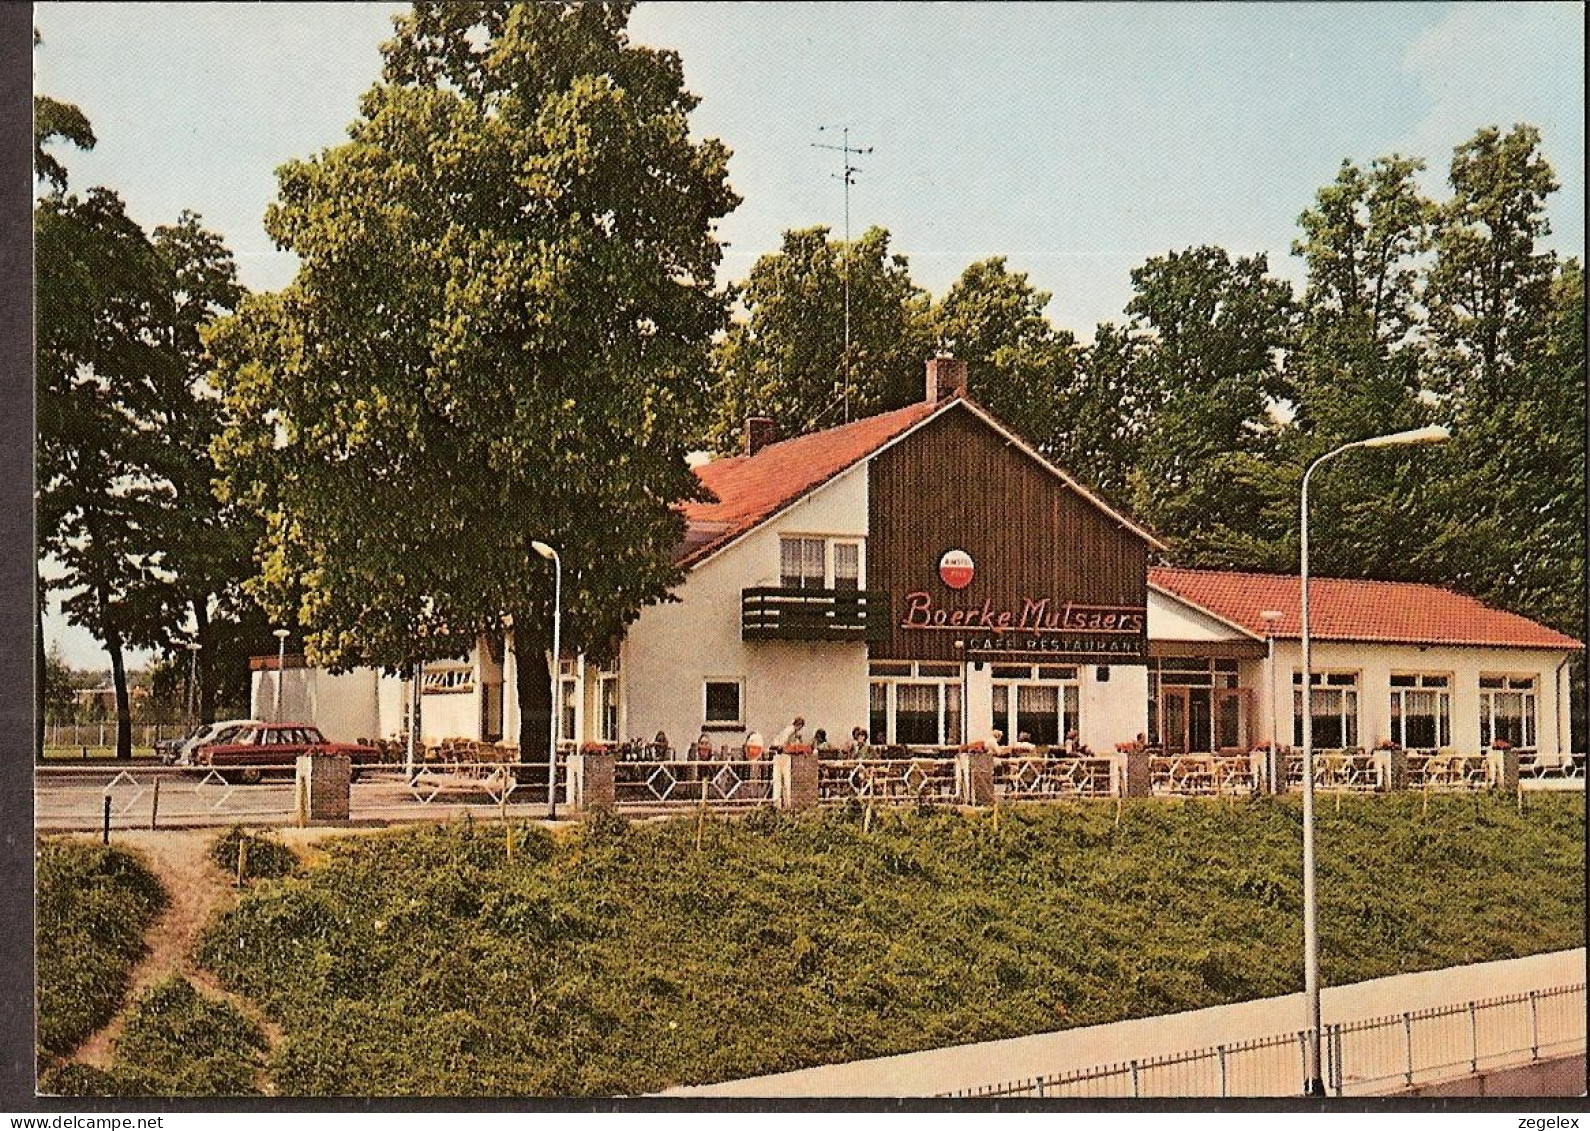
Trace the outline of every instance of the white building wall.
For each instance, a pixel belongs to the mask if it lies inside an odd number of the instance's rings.
[[[1568,705],[1565,687],[1559,702],[1557,668],[1568,653],[1533,649],[1412,645],[1347,642],[1313,642],[1312,665],[1315,671],[1353,671],[1359,674],[1359,745],[1367,749],[1390,736],[1390,678],[1392,674],[1447,674],[1451,676],[1451,747],[1458,751],[1478,751],[1480,739],[1479,682],[1481,675],[1535,676],[1537,683],[1537,750],[1549,759],[1568,749]],[[1289,640],[1276,642],[1276,682],[1280,740],[1285,745],[1292,741],[1292,675],[1301,669],[1301,642]],[[1259,711],[1266,736],[1269,724],[1269,696],[1260,695]],[[1243,676],[1244,686],[1264,687],[1262,672],[1253,685]]]
[[[867,726],[867,649],[864,643],[741,642],[741,590],[779,584],[779,536],[866,537],[868,520],[867,465],[863,462],[795,504],[784,514],[692,570],[676,593],[678,601],[649,606],[629,629],[621,651],[625,737],[650,739],[661,729],[675,747],[694,740],[704,725],[704,682],[709,678],[742,678],[745,727],[710,732],[715,745],[739,745],[749,730],[760,731],[769,743],[798,714],[805,716],[807,738],[821,727],[835,743],[843,741],[853,726]]]
[[[1130,741],[1147,730],[1147,668],[1139,664],[1110,665],[1108,681],[1099,682],[1100,667],[1084,664],[1079,667],[1080,742],[1097,754],[1114,753],[1116,744]]]

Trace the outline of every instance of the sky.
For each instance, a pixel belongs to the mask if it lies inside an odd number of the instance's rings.
[[[692,127],[731,148],[730,180],[745,202],[719,226],[728,246],[721,281],[740,280],[786,229],[822,224],[842,233],[845,207],[836,145],[842,126],[864,148],[850,202],[852,234],[881,224],[918,284],[940,296],[969,263],[998,254],[1050,294],[1049,319],[1087,340],[1098,321],[1119,321],[1131,294],[1130,271],[1153,255],[1213,243],[1235,254],[1267,253],[1272,272],[1301,283],[1301,263],[1289,253],[1299,215],[1342,164],[1396,152],[1426,159],[1425,191],[1442,199],[1452,149],[1485,125],[1536,124],[1562,188],[1551,200],[1549,247],[1584,255],[1584,34],[1579,3],[1085,3],[648,3],[640,4],[629,27],[633,40],[678,51],[689,88],[701,98]],[[380,65],[379,48],[402,4],[37,4],[34,89],[82,108],[99,138],[92,153],[58,149],[76,190],[106,184],[121,193],[133,218],[151,228],[191,208],[225,237],[251,290],[275,290],[290,281],[296,265],[262,230],[278,165],[340,143]],[[52,610],[45,629],[77,666],[103,666],[104,652]]]

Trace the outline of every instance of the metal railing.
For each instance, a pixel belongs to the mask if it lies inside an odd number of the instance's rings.
[[[1585,1044],[1585,983],[1327,1026],[1323,1059],[1327,1089],[1337,1096],[1384,1094],[1492,1069],[1523,1065],[1582,1049]],[[1308,1071],[1311,1032],[1295,1032],[942,1093],[946,1097],[1205,1097],[1302,1095]]]
[[[619,805],[673,805],[706,804],[717,806],[747,806],[768,803],[772,798],[772,758],[765,757],[757,759],[714,759],[706,760],[658,759],[614,762],[614,802]]]
[[[1253,794],[1261,788],[1263,780],[1250,755],[1185,754],[1157,756],[1150,758],[1150,788],[1153,793],[1184,796],[1209,796],[1229,794]]]
[[[1043,800],[1067,797],[1112,797],[1118,789],[1118,771],[1116,759],[1105,757],[1031,755],[1024,756],[996,757],[994,761],[994,794],[1003,800]]]
[[[818,793],[820,802],[843,802],[851,800],[880,803],[954,803],[958,800],[957,761],[952,757],[919,756],[906,758],[822,759],[818,762]]]

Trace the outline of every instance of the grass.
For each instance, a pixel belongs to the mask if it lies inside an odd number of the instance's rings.
[[[431,827],[329,844],[326,859],[299,876],[257,886],[207,932],[202,959],[284,1027],[272,1069],[280,1094],[618,1095],[957,1043],[995,1039],[1292,992],[1302,988],[1298,800],[1129,802],[1118,828],[1113,805],[1074,803],[975,813],[881,813],[866,832],[856,811],[710,822],[701,852],[693,819],[627,825],[616,817],[593,821],[554,840],[539,828],[518,829],[511,863],[502,826]],[[1397,795],[1321,803],[1319,833],[1323,978],[1330,984],[1584,944],[1584,815],[1579,795],[1532,796],[1522,817],[1510,797],[1437,797]]]
[[[131,968],[144,951],[143,933],[165,903],[165,894],[151,872],[128,852],[83,841],[45,840],[39,843],[36,879],[38,1028],[38,1049],[44,1057],[63,1057],[112,1018],[126,995]]]
[[[185,978],[174,976],[145,990],[132,1005],[116,1049],[116,1060],[108,1071],[74,1063],[55,1068],[41,1078],[40,1091],[69,1096],[204,1096],[260,1094],[256,1080],[267,1044],[259,1027],[229,1004],[202,996]]]
[[[291,849],[273,839],[248,833],[239,826],[234,826],[214,842],[210,854],[212,859],[223,872],[236,877],[240,845],[247,843],[244,865],[244,879],[278,879],[294,873],[298,866],[298,859]]]

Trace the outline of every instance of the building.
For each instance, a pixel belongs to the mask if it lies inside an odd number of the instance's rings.
[[[1070,738],[1098,752],[1141,738],[1187,753],[1300,742],[1302,701],[1297,577],[1150,567],[1161,542],[1024,443],[966,394],[964,362],[930,360],[924,399],[915,405],[779,443],[771,420],[748,420],[743,452],[696,468],[715,500],[684,505],[687,533],[678,558],[688,572],[673,601],[647,607],[626,633],[615,662],[601,668],[576,655],[561,660],[561,733],[567,743],[612,743],[664,733],[677,748],[705,733],[715,746],[739,746],[752,731],[773,738],[798,714],[839,744],[861,725],[877,745],[952,746],[999,731],[1007,744],[1061,745]],[[1568,751],[1567,663],[1581,643],[1536,623],[1431,585],[1317,579],[1311,585],[1316,671],[1311,699],[1317,748],[1403,745],[1476,751],[1498,740],[1556,759]],[[484,641],[466,662],[429,667],[424,683],[422,734],[429,744],[451,736],[491,741],[517,733],[512,643]],[[301,669],[284,687],[284,712],[314,717],[333,737],[389,736],[405,726],[403,681],[366,672],[334,677]],[[258,661],[256,711],[270,706],[272,659]]]

